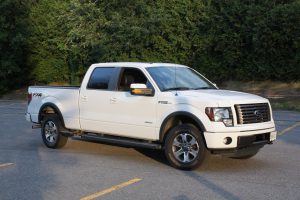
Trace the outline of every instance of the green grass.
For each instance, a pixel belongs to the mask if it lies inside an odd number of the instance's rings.
[[[284,101],[284,100],[280,102],[273,102],[271,101],[272,108],[275,110],[291,110],[300,112],[300,100],[288,100]]]
[[[256,81],[247,82],[229,81],[224,83],[219,87],[222,89],[234,90],[239,91],[246,92],[259,95],[265,97],[269,99],[274,110],[291,110],[300,112],[300,82],[285,83],[281,82],[268,81],[264,81],[254,82]],[[12,91],[1,98],[8,99],[16,99],[25,100],[27,93],[27,87],[18,90]],[[48,85],[59,85],[64,86],[69,85],[68,83],[60,82],[54,82]]]
[[[292,82],[288,83],[271,81],[255,81],[245,82],[233,81],[229,81],[223,83],[220,88],[224,89],[240,91],[259,95],[269,99],[274,110],[287,110],[300,111],[300,82]]]

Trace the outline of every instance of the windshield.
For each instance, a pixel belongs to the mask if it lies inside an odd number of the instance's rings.
[[[216,87],[209,82],[203,77],[195,71],[193,69],[185,67],[150,67],[146,69],[157,84],[161,91],[180,90],[190,90],[211,89],[216,89]]]

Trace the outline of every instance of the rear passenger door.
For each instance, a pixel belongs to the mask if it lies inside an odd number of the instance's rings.
[[[79,103],[80,111],[80,121],[82,130],[87,131],[103,133],[112,133],[111,126],[114,120],[114,114],[111,110],[111,98],[114,92],[115,84],[115,75],[119,68],[111,67],[96,67],[91,74],[88,82],[86,88],[81,88]]]

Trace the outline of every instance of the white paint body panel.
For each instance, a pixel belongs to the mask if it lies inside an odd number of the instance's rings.
[[[79,92],[79,88],[56,87],[30,87],[28,92],[33,94],[36,93],[42,94],[42,96],[32,96],[32,100],[27,109],[27,113],[30,113],[32,122],[38,123],[38,115],[41,107],[46,103],[51,103],[57,106],[61,113],[65,124],[66,128],[73,129],[81,129],[79,119],[79,109],[78,104]]]
[[[235,148],[237,145],[237,137],[242,136],[264,133],[275,132],[275,127],[271,112],[271,121],[263,123],[237,125],[237,121],[234,106],[236,104],[270,103],[267,99],[255,95],[239,92],[220,90],[173,91],[161,92],[151,77],[147,72],[146,67],[164,66],[187,67],[182,65],[157,63],[152,64],[148,63],[102,63],[92,65],[87,72],[80,88],[76,88],[68,89],[64,88],[40,87],[29,87],[29,93],[41,93],[42,97],[34,97],[28,107],[26,119],[38,123],[38,114],[42,105],[46,103],[51,103],[56,105],[59,109],[64,119],[66,128],[84,131],[87,131],[154,141],[159,140],[160,129],[165,119],[174,112],[182,111],[190,113],[197,117],[201,121],[205,128],[204,135],[206,142],[208,148],[218,149]],[[133,96],[128,92],[97,90],[90,90],[86,89],[89,78],[93,70],[97,67],[130,67],[139,68],[146,76],[152,84],[155,90],[155,94],[153,97],[139,96]],[[231,107],[235,127],[227,127],[221,122],[211,122],[205,113],[205,107]],[[232,137],[233,142],[229,145],[225,145],[222,140],[226,137]],[[160,101],[169,103],[161,105]]]

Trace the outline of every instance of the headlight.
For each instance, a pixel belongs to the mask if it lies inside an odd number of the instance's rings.
[[[205,110],[206,115],[208,116],[211,121],[218,122],[222,122],[226,125],[224,126],[233,126],[233,119],[232,115],[231,108],[223,107],[225,108],[219,107],[207,107]]]

